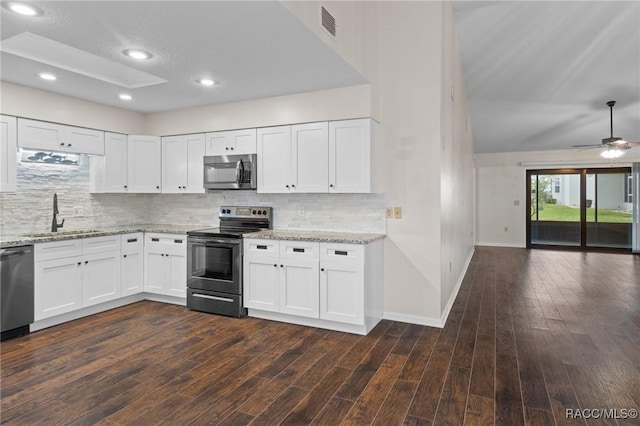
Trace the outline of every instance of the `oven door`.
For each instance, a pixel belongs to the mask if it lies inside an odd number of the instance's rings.
[[[242,240],[210,237],[196,237],[188,236],[188,242],[187,261],[188,265],[187,286],[192,289],[196,289],[235,294],[241,294],[242,290]]]

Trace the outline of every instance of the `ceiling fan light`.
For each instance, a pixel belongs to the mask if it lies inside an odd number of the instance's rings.
[[[608,159],[615,159],[621,157],[624,153],[623,151],[616,148],[607,148],[606,150],[601,153],[601,156]]]

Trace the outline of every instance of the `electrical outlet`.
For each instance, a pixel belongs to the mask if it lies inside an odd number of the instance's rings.
[[[391,220],[394,216],[393,212],[393,208],[391,207],[387,207],[386,210],[386,218],[391,218]]]
[[[84,214],[83,207],[82,207],[77,206],[73,208],[73,217],[79,217],[84,216]]]
[[[452,269],[452,263],[450,260],[449,265],[449,270],[451,273]]]
[[[402,217],[402,211],[401,207],[394,207],[393,210],[393,215],[395,219],[401,219]]]
[[[504,232],[508,232],[509,228],[508,227],[504,227]]]
[[[515,206],[519,206],[520,204],[520,200],[514,200],[513,205]]]

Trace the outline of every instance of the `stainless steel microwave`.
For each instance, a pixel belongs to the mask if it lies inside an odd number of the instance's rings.
[[[217,190],[230,189],[257,189],[257,154],[247,154],[245,155],[230,155],[208,156],[204,156],[204,187],[208,192]]]

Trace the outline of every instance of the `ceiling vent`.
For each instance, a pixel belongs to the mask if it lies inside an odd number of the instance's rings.
[[[324,29],[329,32],[332,36],[336,37],[336,22],[334,17],[323,7],[321,7],[321,24]]]

